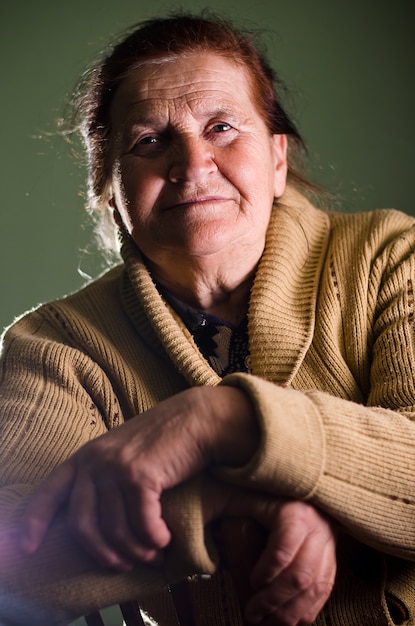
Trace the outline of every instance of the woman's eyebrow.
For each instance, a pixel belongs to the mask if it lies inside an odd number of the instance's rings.
[[[194,109],[196,114],[208,118],[215,118],[223,116],[229,116],[238,117],[245,116],[246,112],[244,113],[242,108],[240,107],[238,103],[226,103],[228,102],[210,103],[213,105],[208,107],[204,101],[194,105]]]
[[[131,115],[126,117],[123,124],[123,134],[129,136],[144,128],[152,128],[159,129],[168,126],[171,122],[169,115],[166,111],[159,112],[149,109],[139,112],[136,107]],[[240,122],[247,120],[247,114],[235,105],[230,106],[222,105],[212,108],[195,107],[194,113],[196,118],[203,119],[207,121],[212,120],[226,119]]]
[[[148,115],[144,115],[142,116],[135,116],[134,118],[130,119],[127,118],[125,122],[125,127],[129,130],[133,130],[137,128],[152,126],[159,126],[164,123],[160,116]]]
[[[160,129],[165,127],[167,123],[165,119],[164,119],[159,116],[151,115],[135,115],[130,118],[127,117],[122,124],[121,128],[121,132],[124,137],[128,138],[133,136],[138,132],[144,129]]]
[[[233,118],[242,118],[242,112],[236,107],[220,107],[209,112],[207,117],[214,118],[230,117]]]

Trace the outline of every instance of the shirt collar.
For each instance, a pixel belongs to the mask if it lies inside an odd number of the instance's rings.
[[[200,329],[209,325],[218,326],[218,325],[230,327],[233,331],[236,327],[226,320],[200,310],[185,303],[172,294],[172,292],[162,285],[158,283],[155,283],[159,292],[168,303],[180,316],[188,328],[192,333]]]

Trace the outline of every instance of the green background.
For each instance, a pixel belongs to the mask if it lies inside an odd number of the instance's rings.
[[[395,207],[415,215],[412,187],[414,178],[415,116],[414,63],[414,0],[396,0],[392,3],[363,0],[237,0],[171,2],[119,0],[16,1],[3,4],[0,14],[1,94],[1,116],[0,330],[17,315],[38,303],[73,291],[85,281],[78,269],[95,276],[98,267],[88,243],[91,237],[80,193],[84,177],[82,167],[71,160],[70,151],[62,139],[54,136],[55,120],[61,115],[67,96],[83,69],[113,35],[140,19],[162,14],[179,7],[195,10],[206,6],[268,31],[267,40],[270,57],[291,90],[288,108],[296,120],[309,146],[312,169],[316,179],[341,192],[346,210],[365,210],[377,207]]]

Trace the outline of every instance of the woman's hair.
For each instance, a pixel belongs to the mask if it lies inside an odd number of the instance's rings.
[[[280,100],[284,87],[259,46],[256,33],[239,29],[221,17],[203,12],[199,15],[177,13],[165,18],[153,19],[135,25],[111,50],[86,72],[75,93],[73,123],[73,130],[80,130],[86,151],[88,171],[88,203],[91,211],[100,214],[103,227],[106,220],[102,219],[108,211],[109,189],[112,168],[110,144],[111,138],[110,108],[118,86],[130,71],[154,60],[169,59],[187,54],[213,52],[245,68],[251,82],[252,96],[271,134],[287,134],[289,147],[288,162],[288,179],[308,191],[315,189],[301,173],[305,148],[304,143],[295,125],[284,110]]]

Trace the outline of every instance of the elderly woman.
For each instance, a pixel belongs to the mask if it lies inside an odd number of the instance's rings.
[[[138,599],[161,625],[177,624],[169,595],[163,588],[194,574],[214,574],[217,561],[208,522],[230,515],[252,517],[268,530],[268,540],[252,571],[253,592],[244,612],[251,623],[380,626],[415,623],[415,474],[413,470],[415,426],[414,341],[415,220],[394,210],[348,215],[314,207],[308,198],[313,190],[296,169],[295,157],[301,150],[301,138],[281,106],[273,72],[248,36],[219,19],[181,15],[146,23],[134,29],[89,73],[77,106],[89,160],[91,205],[106,215],[109,211],[121,237],[123,263],[71,296],[43,306],[20,319],[4,336],[1,387],[1,624],[61,624],[107,605]],[[242,623],[233,603],[214,608],[214,588],[226,584],[215,576],[193,578],[192,593],[199,610],[195,624]]]

